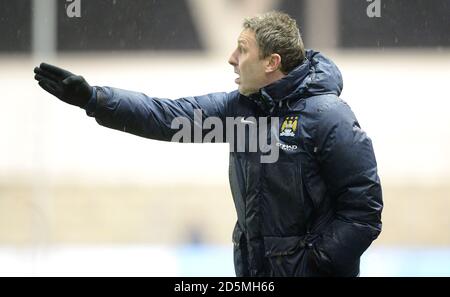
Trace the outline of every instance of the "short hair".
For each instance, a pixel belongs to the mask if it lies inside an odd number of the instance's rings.
[[[256,40],[260,50],[260,58],[265,58],[274,53],[281,55],[281,70],[285,75],[302,63],[305,57],[305,50],[299,28],[295,20],[288,15],[288,14],[276,11],[266,13],[249,18],[244,19],[243,26],[244,29],[249,29],[255,32]]]

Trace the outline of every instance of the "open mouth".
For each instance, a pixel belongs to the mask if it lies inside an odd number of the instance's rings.
[[[236,85],[237,84],[240,84],[240,74],[236,72],[235,72],[238,76],[235,80]]]

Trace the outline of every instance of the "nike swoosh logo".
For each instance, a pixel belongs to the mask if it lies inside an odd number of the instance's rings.
[[[249,120],[241,119],[241,123],[246,124],[257,124],[254,122]]]

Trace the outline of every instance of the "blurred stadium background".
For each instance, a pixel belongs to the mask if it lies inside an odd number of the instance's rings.
[[[53,63],[82,75],[93,85],[105,85],[140,91],[153,96],[173,98],[235,89],[233,70],[226,62],[235,44],[243,17],[277,8],[290,13],[301,25],[306,47],[317,49],[332,57],[343,73],[345,86],[342,96],[351,106],[363,127],[373,140],[384,190],[383,233],[362,257],[361,276],[450,276],[450,97],[447,89],[450,81],[450,0],[379,0],[381,17],[368,18],[367,7],[372,3],[364,0],[167,0],[163,1],[81,0],[81,16],[69,18],[66,10],[73,1],[55,0],[0,0],[0,215],[0,275],[78,275],[233,276],[231,233],[236,217],[228,183],[228,145],[162,143],[103,128],[81,110],[65,104],[41,90],[33,79],[32,69],[41,61]]]

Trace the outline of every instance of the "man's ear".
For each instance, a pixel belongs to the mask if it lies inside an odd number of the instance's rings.
[[[266,66],[266,73],[270,73],[275,71],[281,69],[281,57],[279,54],[273,53],[275,54],[272,54],[265,59],[267,59]]]

